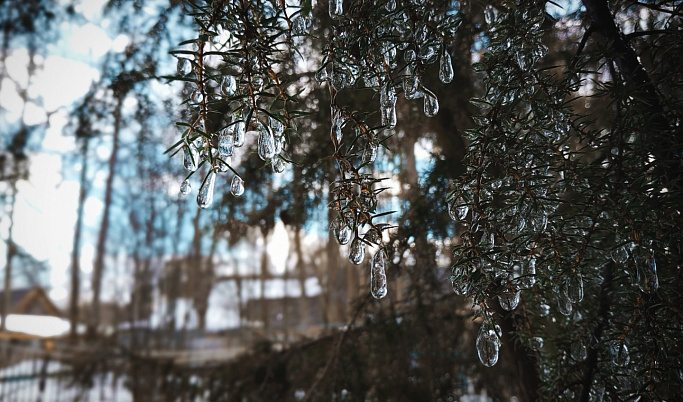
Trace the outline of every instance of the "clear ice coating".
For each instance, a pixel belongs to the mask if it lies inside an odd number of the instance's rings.
[[[259,124],[258,149],[258,154],[261,159],[265,161],[272,159],[275,154],[275,144],[273,135],[271,129],[267,125],[263,124]]]
[[[497,12],[493,5],[490,4],[485,7],[484,14],[486,24],[490,25],[491,24],[496,20],[497,16]]]
[[[378,232],[373,228],[372,228],[368,230],[364,236],[364,240],[369,243],[372,244],[380,244],[380,238]]]
[[[568,293],[567,286],[565,282],[560,286],[555,286],[556,293],[558,309],[562,315],[569,316],[572,312],[572,304],[569,298]]]
[[[437,97],[431,92],[425,89],[424,92],[424,112],[427,117],[432,117],[436,116],[439,110],[439,105]]]
[[[385,267],[386,261],[383,250],[380,250],[376,252],[371,261],[370,283],[371,287],[371,293],[374,298],[380,299],[386,296],[387,292],[387,281]]]
[[[403,82],[404,94],[405,98],[410,100],[419,98],[423,96],[423,93],[419,90],[420,86],[420,78],[416,75],[411,75],[406,78]]]
[[[349,250],[349,261],[356,265],[360,265],[364,259],[365,249],[364,244],[357,236],[351,243]]]
[[[219,136],[218,143],[218,149],[219,155],[223,158],[231,157],[234,152],[234,138],[228,129],[224,129]]]
[[[223,77],[221,85],[221,89],[224,95],[231,96],[235,94],[236,90],[236,80],[234,76],[228,75]]]
[[[238,121],[231,126],[231,131],[234,138],[234,147],[243,147],[245,140],[246,126],[244,121]]]
[[[330,135],[336,139],[337,144],[341,143],[343,135],[342,129],[346,121],[342,114],[341,110],[335,108],[332,113],[333,117],[332,118],[332,122],[331,131]]]
[[[329,3],[329,14],[331,18],[335,19],[339,17],[343,14],[343,0],[330,0]]]
[[[567,291],[567,296],[570,302],[575,303],[582,301],[584,295],[583,286],[583,282],[581,274],[576,274],[569,277],[567,283],[566,287]]]
[[[376,144],[372,143],[368,143],[365,148],[362,155],[362,163],[367,164],[367,163],[371,163],[375,161],[377,156],[377,150],[378,146]]]
[[[331,223],[331,229],[335,238],[341,246],[347,244],[350,240],[352,235],[352,231],[349,225],[339,216]]]
[[[536,281],[536,262],[535,258],[531,258],[526,264],[522,264],[521,271],[521,276],[518,281],[520,287],[524,289],[528,289],[534,285]]]
[[[627,346],[623,342],[617,341],[612,341],[609,347],[610,353],[612,357],[612,361],[614,365],[623,367],[627,365],[630,361],[630,357],[629,352]]]
[[[451,276],[452,288],[455,294],[460,295],[465,295],[467,292],[467,282],[461,278],[459,278],[455,276]]]
[[[587,355],[587,350],[585,345],[580,341],[579,341],[572,344],[570,354],[571,352],[571,357],[576,361],[582,361],[586,359]]]
[[[243,179],[239,176],[235,175],[232,180],[230,190],[232,195],[237,196],[239,196],[243,194],[245,190]]]
[[[484,366],[491,367],[497,363],[499,356],[500,341],[494,329],[487,329],[481,328],[476,341],[476,347],[478,356],[481,362]]]
[[[465,219],[469,209],[468,205],[463,202],[465,201],[459,198],[448,204],[448,210],[450,218],[456,222]]]
[[[396,0],[389,0],[385,5],[385,9],[390,12],[394,11],[396,8]]]
[[[192,172],[196,171],[199,157],[198,152],[195,146],[193,144],[187,145],[183,147],[184,156],[183,159],[183,164],[185,169]]]
[[[634,255],[637,272],[637,284],[641,291],[648,294],[654,293],[658,288],[658,278],[654,253],[652,250],[643,247],[639,247],[634,250]]]
[[[393,129],[396,125],[396,111],[395,107],[397,98],[393,87],[388,85],[380,88],[380,101],[381,123],[383,126],[387,126],[389,129]]]
[[[310,19],[305,18],[301,15],[297,15],[292,22],[292,31],[294,35],[303,35],[307,34],[311,23]]]
[[[192,65],[190,60],[186,58],[179,58],[177,64],[177,73],[180,75],[187,75],[191,73],[192,71]]]
[[[181,183],[180,188],[180,193],[184,195],[186,195],[190,193],[191,191],[191,187],[190,183],[188,179],[186,179]]]
[[[212,205],[213,201],[214,188],[216,175],[215,171],[211,170],[208,174],[199,190],[197,198],[197,203],[200,208],[204,209],[208,208]]]
[[[441,57],[440,63],[439,76],[440,80],[444,83],[449,83],[453,80],[454,72],[450,55],[445,49]]]
[[[515,309],[518,305],[520,300],[520,291],[509,291],[498,295],[499,303],[502,308],[507,311],[511,311]]]
[[[285,163],[283,159],[279,157],[274,157],[271,161],[274,174],[275,173],[280,173],[284,172],[285,168]]]

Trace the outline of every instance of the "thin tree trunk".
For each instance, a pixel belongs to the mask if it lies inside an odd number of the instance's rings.
[[[15,181],[11,181],[11,196],[10,201],[11,207],[8,218],[9,218],[10,222],[7,241],[7,249],[5,269],[4,286],[0,327],[0,331],[6,331],[6,320],[9,314],[11,299],[11,262],[16,252],[16,247],[13,242],[12,237],[14,222],[14,209],[16,198],[16,188]]]
[[[93,294],[92,307],[88,321],[88,337],[94,337],[100,324],[100,299],[101,285],[104,267],[104,260],[106,252],[106,242],[108,233],[110,209],[111,205],[118,149],[119,135],[121,124],[121,110],[124,96],[120,95],[117,99],[117,103],[114,112],[114,125],[111,156],[108,163],[109,171],[105,189],[104,210],[100,227],[94,265],[92,282]]]
[[[79,196],[77,214],[77,219],[74,234],[71,261],[71,290],[69,310],[70,326],[70,339],[75,340],[77,336],[77,330],[79,315],[80,283],[80,244],[84,209],[84,205],[87,193],[87,166],[89,142],[89,138],[83,138],[81,151],[82,159]]]

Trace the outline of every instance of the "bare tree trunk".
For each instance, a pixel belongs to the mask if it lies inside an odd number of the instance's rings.
[[[105,189],[104,210],[100,227],[94,265],[92,282],[93,294],[92,306],[88,322],[88,337],[94,337],[100,324],[100,299],[101,285],[104,267],[104,260],[106,252],[106,242],[108,233],[110,209],[112,200],[113,182],[115,175],[117,156],[119,144],[119,135],[121,124],[121,111],[124,95],[118,95],[117,102],[114,112],[114,125],[112,145],[112,150],[108,165],[109,171]]]
[[[79,196],[77,214],[77,219],[75,227],[71,259],[71,289],[69,311],[70,327],[70,339],[75,340],[77,336],[77,330],[79,315],[80,283],[80,244],[83,222],[84,205],[87,192],[87,166],[89,142],[89,138],[82,138],[82,147],[81,152],[82,158]]]
[[[4,283],[4,288],[2,306],[2,315],[0,325],[0,331],[6,331],[6,320],[9,314],[9,310],[11,301],[11,262],[16,252],[16,247],[13,242],[12,237],[14,222],[14,209],[16,198],[16,187],[14,179],[11,183],[11,196],[10,201],[11,207],[8,218],[9,218],[10,222],[7,241],[7,248]]]
[[[299,320],[298,324],[301,325],[301,328],[306,328],[309,321],[309,305],[306,292],[306,273],[301,242],[301,228],[297,227],[294,234],[295,252],[297,257],[296,270],[301,290],[301,294],[299,304]]]

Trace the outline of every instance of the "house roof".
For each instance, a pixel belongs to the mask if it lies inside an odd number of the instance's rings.
[[[13,314],[46,315],[62,317],[63,315],[59,308],[52,302],[43,288],[38,286],[28,288],[11,289],[10,293],[10,307],[9,312]],[[0,301],[4,300],[4,292],[0,292]]]

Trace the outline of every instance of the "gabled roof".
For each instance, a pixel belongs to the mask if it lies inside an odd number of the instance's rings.
[[[30,288],[11,289],[10,294],[10,314],[49,315],[58,317],[62,317],[63,315],[59,308],[52,302],[43,288],[38,286]],[[0,292],[0,301],[4,300],[4,292]]]

